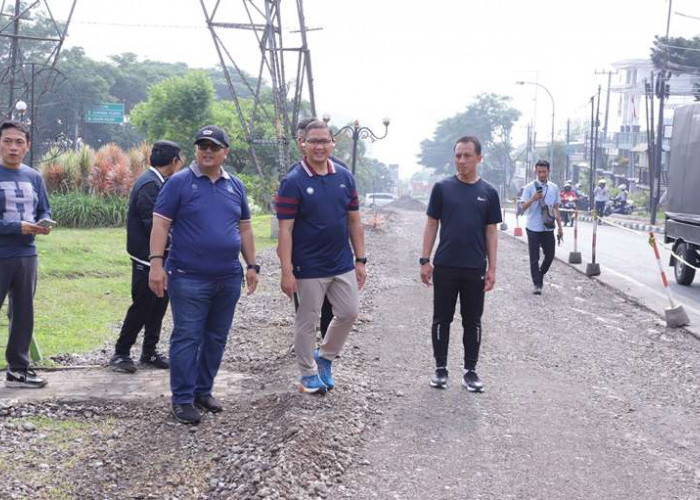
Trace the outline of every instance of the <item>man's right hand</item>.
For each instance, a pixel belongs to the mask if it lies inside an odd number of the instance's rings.
[[[428,262],[428,263],[421,265],[420,272],[421,281],[427,286],[429,287],[432,285],[433,269],[433,265]]]
[[[46,235],[51,232],[51,227],[45,227],[29,222],[25,221],[21,221],[21,234],[26,235],[34,235],[39,234]]]
[[[542,190],[536,190],[534,194],[531,199],[532,202],[539,200],[543,198],[543,194]]]
[[[292,273],[283,273],[281,280],[281,288],[283,292],[291,299],[293,295],[297,290],[296,279]]]
[[[165,292],[167,289],[167,275],[161,263],[155,264],[152,261],[151,266],[149,274],[149,286],[155,295],[160,298],[164,297]]]

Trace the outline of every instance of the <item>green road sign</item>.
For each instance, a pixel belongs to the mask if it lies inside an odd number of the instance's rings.
[[[86,110],[85,121],[88,123],[100,123],[105,124],[124,123],[124,105],[121,103],[103,103],[95,106]]]

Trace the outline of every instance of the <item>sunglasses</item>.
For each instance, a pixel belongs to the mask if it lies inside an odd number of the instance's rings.
[[[205,151],[209,150],[215,153],[221,151],[223,148],[223,146],[215,144],[215,143],[206,141],[208,142],[205,142],[197,143],[197,146],[200,151]]]

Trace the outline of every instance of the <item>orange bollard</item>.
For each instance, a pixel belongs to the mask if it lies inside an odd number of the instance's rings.
[[[516,226],[514,229],[514,236],[518,237],[522,237],[523,233],[522,229],[519,224],[519,207],[520,206],[516,205],[515,213],[516,219]]]

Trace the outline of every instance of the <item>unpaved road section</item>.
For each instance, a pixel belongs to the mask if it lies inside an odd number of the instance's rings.
[[[0,406],[0,498],[160,499],[339,498],[366,499],[559,499],[700,498],[700,343],[682,330],[666,330],[658,317],[557,261],[541,298],[531,295],[525,244],[501,235],[497,289],[487,296],[480,373],[487,387],[483,394],[469,394],[459,385],[462,349],[458,315],[454,324],[450,360],[451,380],[447,391],[431,389],[427,382],[433,366],[430,342],[431,291],[418,282],[418,261],[424,214],[398,210],[382,219],[382,228],[367,230],[371,278],[362,297],[362,317],[336,365],[337,389],[325,397],[305,397],[294,392],[295,366],[291,349],[292,307],[279,291],[277,262],[271,250],[262,255],[264,276],[258,293],[241,301],[226,354],[220,391],[227,411],[207,418],[195,429],[172,422],[161,380],[150,389],[106,370],[94,374],[110,396],[36,400],[2,399]],[[83,357],[65,356],[66,362],[105,363],[110,353],[106,349]],[[79,378],[81,371],[69,371],[60,376]]]

